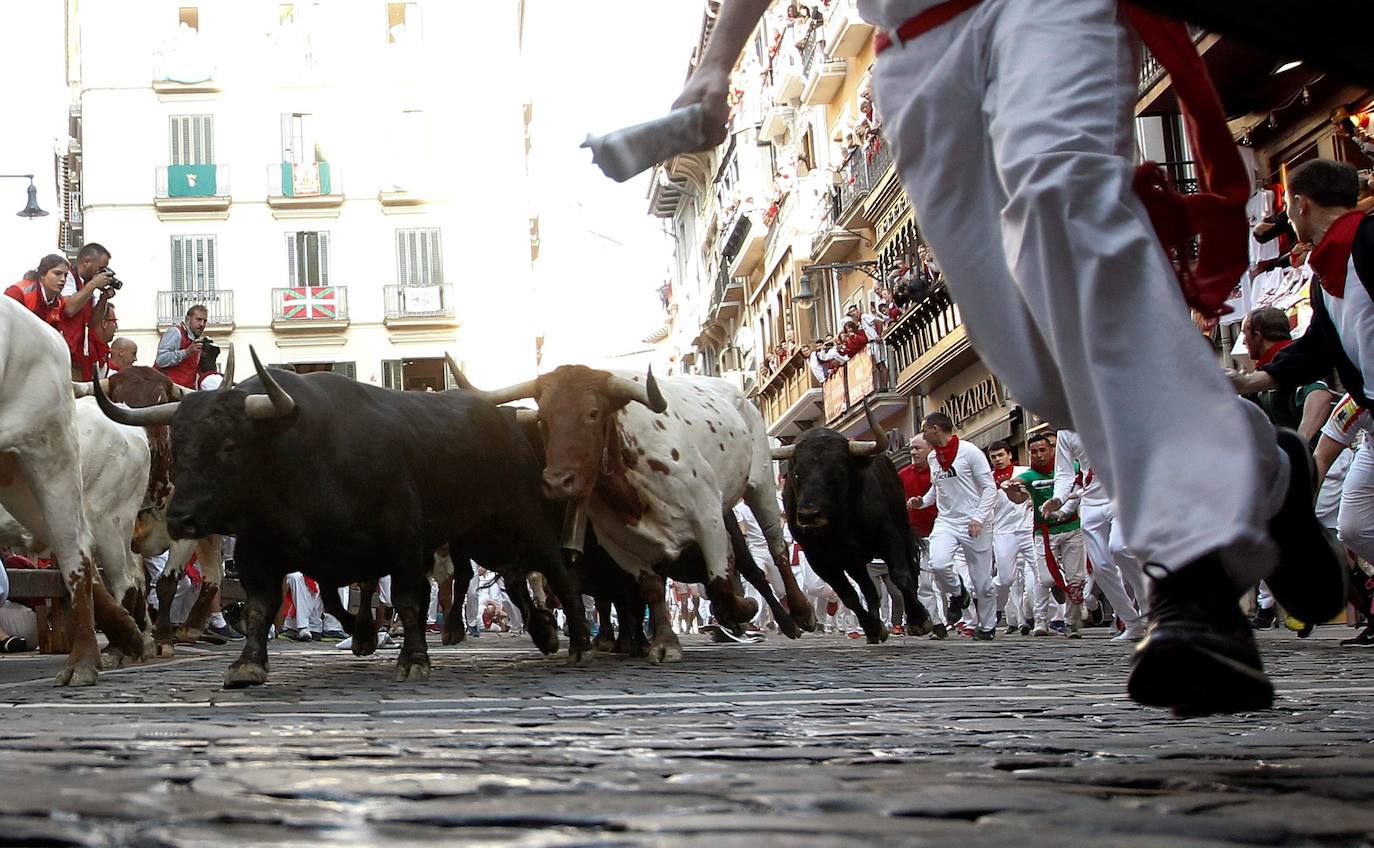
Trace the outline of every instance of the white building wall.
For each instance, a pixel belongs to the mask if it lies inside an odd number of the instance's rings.
[[[122,333],[139,343],[140,363],[151,364],[157,337],[156,291],[171,289],[171,236],[213,234],[217,240],[217,287],[234,291],[233,342],[244,364],[250,343],[267,362],[356,362],[358,380],[382,383],[382,360],[435,357],[452,351],[478,383],[495,385],[527,378],[534,369],[533,329],[504,316],[530,292],[530,256],[515,4],[421,3],[420,44],[388,44],[386,3],[294,3],[295,26],[278,26],[281,4],[232,0],[200,2],[196,46],[159,67],[193,79],[210,66],[218,93],[161,95],[152,87],[159,50],[176,30],[179,3],[85,0],[80,4],[85,238],[106,245],[125,288],[116,298]],[[169,164],[169,117],[194,114],[214,115],[215,163],[229,167],[231,205],[224,220],[161,220],[154,206],[157,167]],[[350,325],[316,343],[307,333],[272,330],[272,288],[288,286],[285,234],[299,229],[330,232],[329,284],[347,287]],[[445,282],[454,286],[459,326],[400,331],[383,325],[383,286],[397,282],[396,228],[440,228]],[[334,209],[292,210],[289,218],[268,205],[269,167],[282,161],[281,115],[293,111],[317,115],[321,149],[341,179],[345,201]],[[430,202],[403,211],[385,209],[377,194],[403,185]],[[423,110],[430,132],[402,131],[402,110]]]

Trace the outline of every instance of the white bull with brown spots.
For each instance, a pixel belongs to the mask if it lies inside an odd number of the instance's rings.
[[[82,465],[70,378],[70,355],[61,337],[20,304],[9,297],[0,297],[0,505],[32,535],[34,547],[51,551],[73,600],[72,651],[55,681],[59,685],[91,685],[97,680],[100,661],[95,632],[97,623],[114,646],[131,658],[141,658],[144,646],[135,622],[104,587],[98,574],[81,475]]]
[[[677,660],[682,654],[664,603],[664,577],[704,583],[718,621],[737,630],[757,613],[757,604],[736,594],[731,571],[736,564],[751,581],[762,573],[730,539],[725,516],[742,498],[758,520],[784,584],[787,608],[781,607],[765,579],[756,582],[784,633],[796,638],[799,624],[814,630],[815,615],[793,576],[783,536],[772,476],[770,451],[762,416],[737,387],[721,379],[683,376],[655,380],[653,376],[566,365],[531,382],[484,394],[497,403],[524,398],[535,398],[548,456],[543,481],[547,497],[585,503],[598,540],[622,568],[639,577],[642,590],[653,611],[654,634],[650,649],[651,661]]]

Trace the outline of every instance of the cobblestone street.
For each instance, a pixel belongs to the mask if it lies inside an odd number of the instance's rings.
[[[361,660],[330,646],[273,644],[271,678],[266,688],[225,692],[218,684],[235,648],[183,649],[177,659],[104,674],[96,688],[63,691],[48,683],[57,657],[0,658],[0,703],[7,731],[0,747],[0,845],[136,845],[140,846],[501,844],[810,845],[850,844],[1043,845],[1367,845],[1374,834],[1374,709],[1370,654],[1335,645],[1352,631],[1328,626],[1303,643],[1288,633],[1264,634],[1265,659],[1280,691],[1276,710],[1241,717],[1180,721],[1133,707],[1123,696],[1127,649],[1094,630],[1081,642],[1000,637],[994,644],[898,638],[874,648],[835,635],[722,646],[689,636],[683,663],[662,667],[605,655],[583,668],[539,657],[525,638],[486,636],[455,648],[433,648],[434,680],[422,685],[389,682],[394,651]]]

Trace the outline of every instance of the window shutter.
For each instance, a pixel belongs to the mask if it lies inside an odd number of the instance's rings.
[[[288,287],[297,287],[299,284],[299,276],[297,264],[297,240],[300,234],[296,233],[286,233],[286,245],[288,265]]]
[[[282,113],[281,118],[282,162],[295,162],[294,148],[293,121],[294,116],[289,113]]]
[[[329,243],[328,232],[318,232],[318,286],[329,286],[329,281],[328,269],[329,267],[329,254],[328,245]]]
[[[172,269],[173,291],[182,291],[185,286],[185,268],[182,255],[183,243],[182,237],[174,236],[171,239]]]
[[[170,137],[170,151],[169,162],[173,165],[184,164],[181,148],[181,142],[184,132],[184,122],[182,117],[172,115],[169,119]]]
[[[419,271],[419,281],[421,285],[431,285],[433,281],[433,267],[431,261],[431,238],[432,230],[421,230],[417,231],[419,251],[418,263]]]
[[[399,390],[402,388],[402,360],[385,360],[382,362],[383,378],[383,386],[390,389]]]
[[[206,263],[206,284],[205,288],[212,291],[217,289],[216,278],[216,237],[212,235],[204,236]]]
[[[197,164],[215,164],[213,145],[213,115],[202,115],[197,118],[199,125],[198,141],[199,145]]]
[[[408,264],[406,246],[406,231],[402,229],[395,230],[396,242],[396,252],[397,272],[396,281],[398,285],[405,285],[407,281]]]
[[[332,366],[332,371],[352,379],[356,380],[356,362],[335,362]]]

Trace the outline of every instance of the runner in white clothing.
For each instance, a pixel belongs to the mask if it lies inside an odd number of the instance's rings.
[[[1079,512],[1087,555],[1093,569],[1093,580],[1101,589],[1126,628],[1114,640],[1135,641],[1145,636],[1145,619],[1136,601],[1147,608],[1145,576],[1142,563],[1124,551],[1114,555],[1110,545],[1114,516],[1112,502],[1094,471],[1079,436],[1075,431],[1060,429],[1057,434],[1053,497],[1044,505],[1047,512],[1059,511],[1072,496],[1080,498]],[[1074,491],[1075,481],[1081,479],[1081,489]],[[1132,594],[1127,593],[1128,582]]]
[[[993,510],[997,489],[989,462],[980,449],[971,443],[960,441],[953,431],[953,420],[941,413],[932,413],[923,420],[922,435],[933,447],[928,460],[931,472],[932,487],[920,501],[920,509],[936,504],[939,512],[929,539],[931,572],[936,588],[949,598],[946,621],[953,626],[969,602],[968,590],[954,573],[954,554],[957,546],[964,554],[973,584],[973,602],[977,605],[978,623],[974,638],[991,641],[995,634],[997,605],[992,573],[993,561],[992,528]]]
[[[1000,488],[1001,484],[1029,469],[1014,465],[1010,446],[1002,440],[989,446],[988,455],[992,465],[994,481],[998,488],[994,503],[993,547],[996,576],[997,606],[1005,611],[1007,625],[1006,636],[1018,631],[1029,636],[1034,620],[1026,614],[1026,592],[1032,592],[1034,606],[1041,611],[1041,617],[1046,619],[1051,592],[1035,578],[1036,557],[1032,510],[1029,502],[1014,504]]]
[[[1338,539],[1367,562],[1374,562],[1374,452],[1367,443],[1357,450],[1347,469],[1341,492],[1337,525]],[[1319,482],[1323,481],[1340,453],[1354,446],[1361,435],[1374,432],[1374,416],[1346,394],[1341,398],[1322,430],[1315,454]]]

